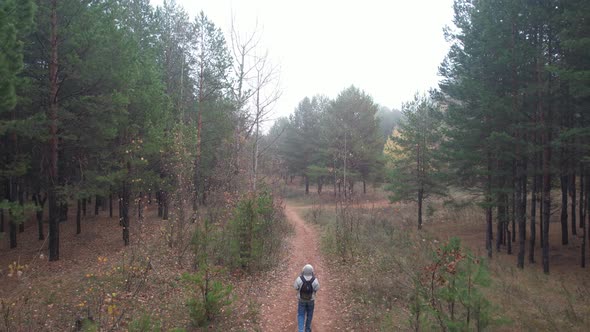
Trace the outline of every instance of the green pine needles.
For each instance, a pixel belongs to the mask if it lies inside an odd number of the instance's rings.
[[[188,281],[188,288],[195,293],[188,299],[187,304],[193,325],[201,327],[206,326],[211,322],[217,318],[223,313],[225,308],[233,302],[233,298],[231,294],[233,289],[231,285],[225,285],[215,277],[222,271],[220,269],[204,268],[198,272],[193,274],[187,273],[183,274],[183,280]]]
[[[490,274],[485,263],[482,259],[475,256],[467,249],[461,247],[460,239],[454,237],[434,252],[432,263],[424,267],[417,276],[415,280],[415,287],[410,308],[412,315],[410,321],[416,331],[424,329],[447,331],[466,331],[475,330],[480,331],[492,325],[504,323],[507,321],[498,317],[492,304],[486,298],[483,290],[491,285]]]

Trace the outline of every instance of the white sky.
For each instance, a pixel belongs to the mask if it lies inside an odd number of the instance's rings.
[[[321,93],[334,99],[340,91],[353,84],[373,97],[375,103],[392,108],[401,108],[401,103],[410,100],[416,91],[424,91],[431,87],[436,87],[438,82],[437,69],[449,49],[442,32],[444,25],[451,25],[453,0],[301,0],[293,1],[271,0],[175,0],[193,17],[202,10],[225,33],[228,44],[232,9],[240,32],[251,33],[256,21],[262,29],[262,41],[274,63],[280,64],[282,96],[275,106],[274,118],[291,114],[301,99]],[[163,0],[150,0],[155,5],[163,4]]]

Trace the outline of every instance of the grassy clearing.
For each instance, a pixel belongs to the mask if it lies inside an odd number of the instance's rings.
[[[346,217],[338,217],[336,205],[332,200],[324,200],[313,193],[303,198],[292,192],[292,196],[306,220],[320,225],[323,231],[323,251],[329,256],[335,270],[350,277],[344,278],[350,291],[352,321],[356,323],[355,330],[414,330],[410,305],[414,287],[413,281],[418,273],[432,262],[432,252],[454,235],[477,256],[484,256],[484,225],[483,214],[479,208],[470,205],[446,207],[440,202],[431,202],[422,232],[416,230],[416,211],[412,205],[370,205],[362,197],[339,209],[346,209]],[[569,247],[551,246],[552,258],[552,272],[548,276],[543,274],[538,264],[526,264],[524,270],[516,269],[516,256],[493,252],[494,256],[487,264],[492,283],[488,288],[483,288],[482,292],[495,308],[493,317],[504,322],[489,327],[488,330],[507,331],[585,331],[590,324],[590,276],[587,270],[579,268],[576,261],[579,247],[577,239]],[[558,234],[554,232],[555,240],[550,239],[550,244],[559,243]],[[376,196],[379,202],[383,197]]]

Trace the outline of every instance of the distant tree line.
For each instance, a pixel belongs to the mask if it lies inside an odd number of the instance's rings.
[[[295,176],[301,176],[305,184],[305,194],[309,193],[311,185],[315,184],[318,195],[322,193],[325,185],[331,185],[333,194],[347,197],[352,194],[356,183],[362,183],[362,192],[366,194],[367,184],[377,183],[383,180],[383,162],[382,153],[384,141],[383,131],[391,132],[394,123],[395,113],[378,106],[369,95],[352,85],[345,89],[333,100],[323,96],[305,97],[299,104],[292,115],[288,118],[279,119],[270,130],[267,137],[274,154],[279,157],[277,161],[281,165],[277,169],[287,181],[292,181]],[[382,114],[388,128],[382,130],[377,112]]]

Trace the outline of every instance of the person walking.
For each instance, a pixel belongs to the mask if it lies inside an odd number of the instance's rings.
[[[295,279],[294,287],[297,291],[298,301],[298,312],[297,316],[298,322],[298,332],[311,332],[311,325],[314,309],[314,303],[316,294],[320,287],[318,279],[315,277],[312,265],[306,264],[303,268],[302,273]]]

